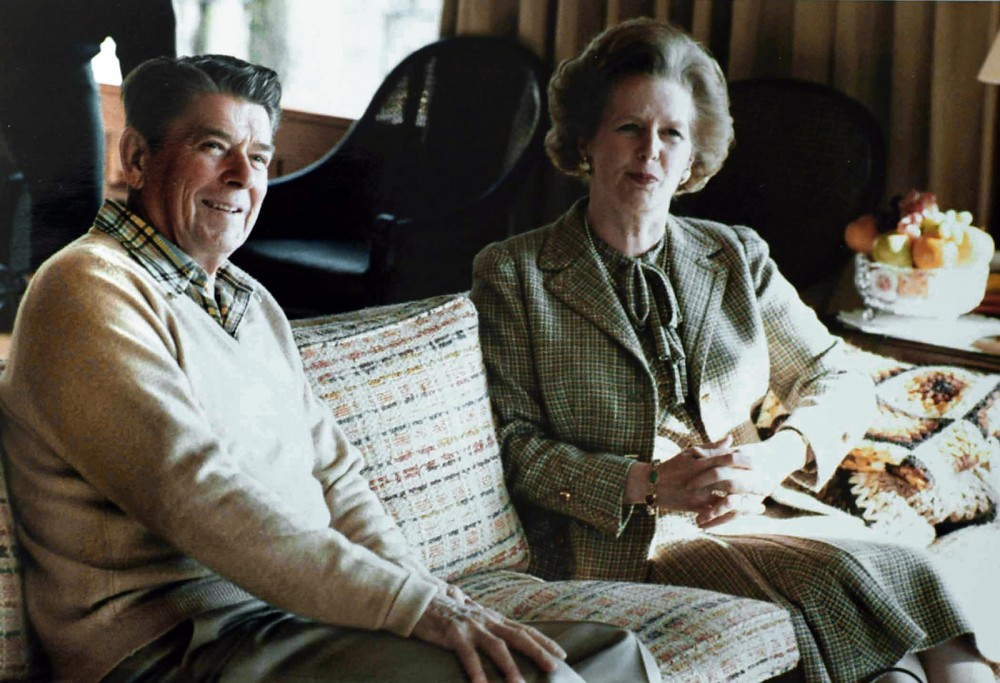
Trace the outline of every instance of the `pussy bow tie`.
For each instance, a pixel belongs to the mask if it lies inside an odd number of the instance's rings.
[[[627,269],[625,286],[625,303],[628,314],[636,328],[642,330],[650,326],[659,359],[670,363],[673,368],[673,386],[670,390],[676,401],[682,401],[686,393],[686,370],[685,353],[678,330],[682,319],[672,287],[665,273],[656,265],[635,258]]]

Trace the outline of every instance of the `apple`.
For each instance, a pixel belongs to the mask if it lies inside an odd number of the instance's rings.
[[[875,216],[871,214],[866,214],[853,221],[846,226],[844,236],[846,245],[854,251],[870,255],[873,247],[874,242],[879,234],[878,224]]]

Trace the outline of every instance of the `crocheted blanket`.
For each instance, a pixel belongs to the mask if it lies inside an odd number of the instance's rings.
[[[989,521],[995,517],[1000,493],[1000,478],[995,470],[1000,462],[1000,375],[943,365],[912,365],[851,347],[858,366],[866,369],[877,386],[878,412],[863,440],[850,451],[833,477],[818,495],[819,500],[859,516],[870,526],[898,539],[929,544],[937,537],[962,526]],[[785,411],[772,395],[766,403],[757,424],[766,429],[778,427]]]

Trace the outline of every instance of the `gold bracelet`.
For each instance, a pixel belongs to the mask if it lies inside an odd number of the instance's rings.
[[[644,499],[646,508],[646,514],[654,517],[658,515],[657,494],[656,485],[659,479],[658,462],[654,460],[651,463],[652,467],[649,473],[648,478],[649,487],[648,492]]]

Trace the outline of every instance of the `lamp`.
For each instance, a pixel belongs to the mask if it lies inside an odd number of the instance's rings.
[[[986,83],[1000,84],[1000,33],[998,33],[977,76],[979,81]]]

